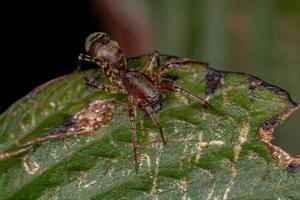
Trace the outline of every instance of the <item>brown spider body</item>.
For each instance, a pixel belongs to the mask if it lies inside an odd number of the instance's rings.
[[[150,105],[156,114],[161,108],[161,102],[162,100],[160,90],[151,79],[146,75],[140,72],[136,71],[129,71],[125,73],[124,73],[122,77],[122,80],[127,92],[134,97],[137,101],[139,106],[144,110],[146,110],[145,106]]]
[[[80,54],[78,58],[79,60],[83,60],[95,63],[102,68],[106,75],[111,81],[112,85],[96,84],[88,80],[87,81],[87,85],[96,89],[109,92],[127,94],[128,96],[128,111],[131,130],[135,167],[138,172],[137,134],[136,133],[136,114],[135,109],[137,105],[150,116],[156,126],[158,127],[161,141],[165,146],[166,142],[161,125],[160,124],[159,116],[157,114],[162,108],[162,91],[168,91],[180,93],[197,101],[206,107],[211,107],[206,101],[178,86],[177,87],[173,81],[166,81],[162,80],[158,81],[165,72],[172,68],[191,63],[195,61],[189,60],[170,62],[160,67],[160,61],[158,52],[154,51],[150,58],[149,64],[140,71],[131,71],[126,68],[126,60],[122,50],[116,42],[110,39],[110,36],[105,33],[97,33],[93,33],[87,37],[85,46],[87,54]],[[152,68],[156,63],[158,70],[153,74],[151,74]]]

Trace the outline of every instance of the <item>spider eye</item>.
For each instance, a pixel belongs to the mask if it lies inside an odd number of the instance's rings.
[[[86,39],[85,46],[85,50],[88,52],[89,51],[92,44],[100,38],[104,36],[110,37],[105,33],[101,32],[97,32],[90,34]]]

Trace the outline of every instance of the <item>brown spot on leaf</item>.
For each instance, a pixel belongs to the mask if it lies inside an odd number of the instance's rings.
[[[298,156],[294,156],[293,159],[287,168],[288,171],[291,172],[295,172],[293,173],[300,172],[300,155],[296,155]]]
[[[273,158],[279,166],[286,168],[289,172],[299,172],[300,170],[300,155],[298,155],[294,156],[288,153],[281,148],[270,143],[272,139],[275,128],[279,125],[291,114],[295,111],[300,108],[299,104],[298,106],[290,108],[286,111],[278,115],[276,115],[269,120],[264,123],[259,127],[258,132],[261,139],[265,144],[269,150]]]
[[[261,80],[251,77],[249,77],[250,84],[249,85],[248,91],[250,100],[252,102],[254,101],[256,97],[255,92],[257,87],[261,84]]]
[[[213,95],[216,89],[219,84],[221,78],[224,77],[225,74],[218,71],[212,69],[208,69],[208,71],[205,77],[207,83],[207,87],[205,93],[205,94],[207,97],[208,98]]]
[[[255,95],[255,91],[257,87],[262,87],[276,94],[283,95],[287,97],[292,107],[293,106],[297,106],[297,103],[294,102],[290,96],[288,92],[287,92],[283,89],[277,86],[275,86],[263,81],[260,79],[254,76],[250,75],[248,75],[249,77],[249,82],[250,82],[248,90],[249,90],[249,97],[252,102],[254,101],[256,96]]]
[[[112,101],[109,101],[97,100],[92,102],[87,106],[85,108],[78,112],[73,116],[66,119],[65,120],[64,124],[51,130],[48,134],[54,135],[57,134],[62,134],[63,131],[67,134],[76,133],[93,133],[99,128],[110,123],[111,119],[112,110],[114,109],[115,105]]]
[[[259,134],[260,138],[264,141],[269,142],[271,141],[273,137],[272,135],[276,126],[280,123],[281,123],[280,118],[278,115],[275,115],[275,116],[268,120],[259,127]]]
[[[270,119],[265,122],[258,128],[258,132],[260,137],[262,140],[262,141],[269,142],[272,140],[272,135],[276,127],[280,125],[288,116],[298,109],[299,109],[299,106],[295,107],[293,107],[288,109],[288,110],[283,112],[280,114],[274,116]]]
[[[26,152],[45,141],[52,139],[71,137],[71,136],[80,135],[93,134],[96,130],[105,125],[109,124],[111,121],[111,116],[112,112],[115,107],[114,101],[100,100],[95,100],[89,104],[84,108],[68,119],[65,120],[64,124],[55,128],[51,129],[47,134],[29,141],[22,145],[20,149],[14,151],[8,152],[0,153],[0,160],[4,160],[14,156],[22,154]]]
[[[114,105],[111,101],[107,101],[97,100],[88,105],[86,108],[74,115],[73,120],[72,118],[73,126],[74,130],[79,130],[94,131],[100,127],[109,123],[110,123],[111,119],[110,117],[112,112],[110,112],[114,109]]]
[[[24,156],[22,160],[23,160],[23,166],[26,172],[31,175],[35,174],[39,169],[40,168],[39,164],[35,161],[30,159],[28,156]]]
[[[265,143],[266,145],[269,150],[270,151],[273,158],[280,167],[288,168],[286,169],[291,172],[295,172],[299,171],[300,165],[300,159],[299,155],[295,156],[293,156],[288,153],[281,148],[271,144],[272,143],[266,142]]]

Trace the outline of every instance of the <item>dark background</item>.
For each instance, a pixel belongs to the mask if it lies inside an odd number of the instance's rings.
[[[35,87],[47,81],[62,75],[73,72],[76,68],[76,61],[78,54],[84,51],[84,45],[85,37],[90,33],[96,30],[95,22],[86,1],[74,1],[71,3],[67,1],[41,1],[32,3],[17,3],[6,7],[8,12],[5,17],[5,23],[2,34],[4,33],[2,49],[4,53],[2,59],[0,86],[1,90],[0,107],[0,112],[4,111],[8,106],[29,92]]]

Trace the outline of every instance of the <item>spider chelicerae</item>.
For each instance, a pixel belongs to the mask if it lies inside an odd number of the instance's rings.
[[[176,92],[191,98],[199,102],[204,106],[213,108],[203,99],[178,86],[171,79],[163,79],[162,75],[166,73],[169,69],[191,63],[196,63],[192,60],[169,62],[162,66],[160,64],[160,54],[155,50],[150,56],[148,64],[141,71],[136,71],[128,70],[126,60],[122,50],[116,41],[112,40],[108,34],[99,32],[97,32],[89,35],[86,40],[85,47],[87,54],[80,54],[78,58],[79,61],[83,60],[94,63],[101,67],[112,84],[95,84],[95,82],[87,80],[86,84],[90,87],[104,91],[121,94],[128,94],[128,112],[131,129],[134,159],[135,166],[135,170],[138,171],[137,135],[136,130],[136,106],[138,106],[149,115],[159,130],[161,142],[165,145],[166,144],[166,140],[164,136],[159,117],[157,113],[162,109],[162,92],[167,91]],[[152,72],[155,65],[157,66],[157,70]]]

